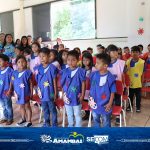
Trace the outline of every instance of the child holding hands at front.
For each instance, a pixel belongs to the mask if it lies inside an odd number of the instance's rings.
[[[76,121],[75,127],[79,127],[83,126],[81,124],[82,119],[81,114],[81,103],[84,98],[85,93],[85,89],[86,71],[82,68],[78,67],[79,55],[79,53],[75,50],[73,50],[68,52],[67,63],[69,67],[63,70],[62,69],[61,79],[61,83],[63,90],[63,97],[68,118],[68,127],[73,127],[74,125],[74,116],[75,118],[75,123]]]

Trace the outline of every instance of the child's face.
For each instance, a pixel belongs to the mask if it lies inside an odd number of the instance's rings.
[[[17,45],[20,45],[21,43],[21,41],[19,40],[17,40]]]
[[[88,50],[88,51],[91,55],[93,52],[92,50]]]
[[[125,48],[127,49],[124,49],[124,53],[127,54],[131,53],[130,52],[129,48]]]
[[[33,53],[35,53],[39,51],[39,49],[37,45],[35,43],[34,45],[33,43],[32,48]]]
[[[120,47],[118,50],[118,53],[122,53],[122,49]]]
[[[3,67],[5,67],[7,62],[6,62],[2,59],[0,57],[0,68]]]
[[[44,65],[49,63],[49,55],[48,55],[44,53],[40,53],[40,58],[41,64],[43,64]]]
[[[64,46],[63,45],[59,45],[59,51],[63,50],[64,48]]]
[[[110,57],[114,59],[117,59],[118,57],[118,51],[110,51]]]
[[[67,52],[63,52],[62,56],[62,60],[65,61],[67,60],[67,57],[68,53]]]
[[[140,54],[138,51],[132,51],[131,54],[133,58],[134,59],[138,59]]]
[[[10,44],[10,42],[11,44],[13,40],[11,35],[8,35],[6,38],[6,42]]]
[[[97,47],[98,54],[99,53],[103,53],[104,51],[105,50],[99,47]]]
[[[16,56],[18,56],[22,54],[22,52],[17,48],[15,48],[15,52]]]
[[[23,59],[22,58],[17,61],[17,65],[18,69],[23,70],[27,68],[27,62]]]
[[[28,44],[31,44],[32,42],[32,37],[28,37],[27,40],[28,38]]]
[[[101,60],[103,59],[98,59],[97,57],[96,62],[96,66],[95,64],[96,69],[100,71],[107,70],[108,65],[104,64],[105,63]]]
[[[25,45],[27,44],[27,39],[25,38],[22,39],[22,44]]]
[[[74,56],[69,55],[67,58],[67,63],[70,68],[73,69],[77,67],[78,59]]]
[[[42,42],[42,38],[40,38],[42,37],[38,38],[37,42],[41,44]]]
[[[50,62],[53,62],[55,60],[55,56],[54,53],[50,52],[49,58]]]
[[[85,66],[89,66],[90,62],[90,59],[83,57],[83,65]]]

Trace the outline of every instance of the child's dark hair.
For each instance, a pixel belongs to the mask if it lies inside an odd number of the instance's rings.
[[[22,52],[24,51],[24,48],[20,46],[17,45],[17,46],[14,47]]]
[[[23,47],[22,39],[23,41],[24,37],[27,41],[26,46],[28,46],[28,40],[27,36],[22,36],[21,39],[21,44],[19,44]]]
[[[83,51],[82,52],[82,57],[85,53],[89,53],[89,51],[85,50]]]
[[[40,53],[45,53],[43,54],[49,55],[50,54],[50,50],[46,47],[44,47],[40,49]]]
[[[109,64],[111,63],[111,59],[109,55],[105,53],[100,53],[102,54],[98,54],[97,53],[96,58],[102,60],[104,64],[110,65]]]
[[[17,42],[21,39],[16,39],[15,46],[17,45]]]
[[[148,48],[150,45],[150,44],[148,44]]]
[[[31,53],[31,49],[29,48],[25,48],[24,51],[25,54],[26,52],[29,56]],[[22,46],[22,48],[23,48],[23,47]]]
[[[26,57],[22,55],[18,55],[20,56],[17,56],[16,61],[16,65],[17,63],[20,59],[22,59],[27,63]]]
[[[57,60],[58,62],[58,51],[54,49],[52,49],[51,48],[50,53],[53,53],[55,57],[56,58],[52,61],[56,61]]]
[[[125,48],[124,46],[124,50],[127,49],[128,49],[130,48],[126,46]]]
[[[72,56],[76,58],[78,61],[79,59],[79,57],[80,55],[77,50],[72,50],[68,52],[68,56]]]
[[[99,44],[98,43],[97,47],[101,47],[103,45]]]
[[[13,39],[13,36],[10,34],[6,34],[4,40],[3,49],[5,47],[7,43],[6,40],[7,36],[11,36],[12,38]],[[12,39],[12,43],[11,43],[14,47],[15,45],[13,40]]]
[[[131,48],[131,52],[139,52],[140,53],[141,52],[139,46],[134,46]]]
[[[82,59],[82,68],[85,68],[85,65],[83,63],[83,58],[86,58],[90,60],[89,66],[91,70],[93,66],[93,59],[92,55],[88,52],[87,52],[83,54]]]
[[[105,47],[104,46],[100,46],[99,48],[105,50]]]
[[[8,56],[4,54],[0,54],[0,59],[1,59],[6,62],[9,62],[9,57]]]
[[[138,47],[143,49],[143,45],[139,44]]]
[[[39,50],[40,50],[41,47],[39,43],[35,41],[35,42],[32,43],[32,45],[37,45]]]
[[[63,61],[62,56],[64,52],[65,54],[65,51],[68,55],[68,51],[66,50],[61,50],[60,52],[59,50],[58,56],[58,60],[59,64],[63,64]]]
[[[81,51],[79,47],[76,47],[72,50],[76,50],[79,54],[80,55],[81,55]]]
[[[93,53],[93,48],[89,47],[88,46],[87,51],[92,51]]]
[[[108,52],[113,51],[118,51],[118,47],[112,44],[108,46],[107,49]]]

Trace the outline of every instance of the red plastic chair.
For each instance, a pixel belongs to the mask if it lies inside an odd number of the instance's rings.
[[[55,100],[55,105],[56,105],[58,109],[62,109],[64,107],[64,103],[63,99],[58,98],[58,99]]]
[[[124,109],[122,107],[122,101],[123,89],[123,85],[121,81],[116,81],[116,90],[117,92],[116,93],[120,95],[121,95],[121,106],[119,106],[113,105],[112,110],[112,115],[117,116],[121,117],[120,118],[120,127],[122,127],[122,116],[123,114],[124,126],[126,126],[126,121],[125,117],[126,117]]]
[[[41,105],[41,101],[38,95],[36,94],[34,94],[32,98],[33,103],[35,101],[38,105],[38,107],[40,110],[39,123],[41,123],[43,110],[42,109]]]
[[[146,72],[144,72],[144,84],[143,82],[144,86],[143,88],[142,86],[142,92],[146,92],[144,93],[150,92],[150,70],[146,70]]]
[[[61,77],[59,73],[57,76],[57,90],[60,91],[62,90],[61,83],[60,84]]]
[[[131,101],[129,97],[129,92],[130,80],[129,75],[125,73],[124,76],[125,81],[126,89],[123,90],[127,90],[123,92],[122,98],[124,105],[124,109],[126,113],[127,104],[127,100],[129,103],[129,107],[130,105],[131,112],[133,112],[133,107],[132,109]]]
[[[86,78],[86,90],[90,90],[90,78]]]

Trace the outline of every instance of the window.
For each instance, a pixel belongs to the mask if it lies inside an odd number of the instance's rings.
[[[88,39],[95,38],[95,0],[64,0],[66,1],[55,2],[51,3],[51,33],[52,40],[54,40],[58,37],[60,37],[64,40],[77,39]]]
[[[34,38],[38,38],[36,37],[41,36],[44,42],[45,41],[46,41],[50,39],[50,4],[41,4],[43,5],[35,6],[32,8],[33,18],[33,30]]]
[[[0,14],[0,32],[2,32],[6,34],[8,33],[13,35],[14,33],[13,17],[13,13],[11,12],[8,12]]]

